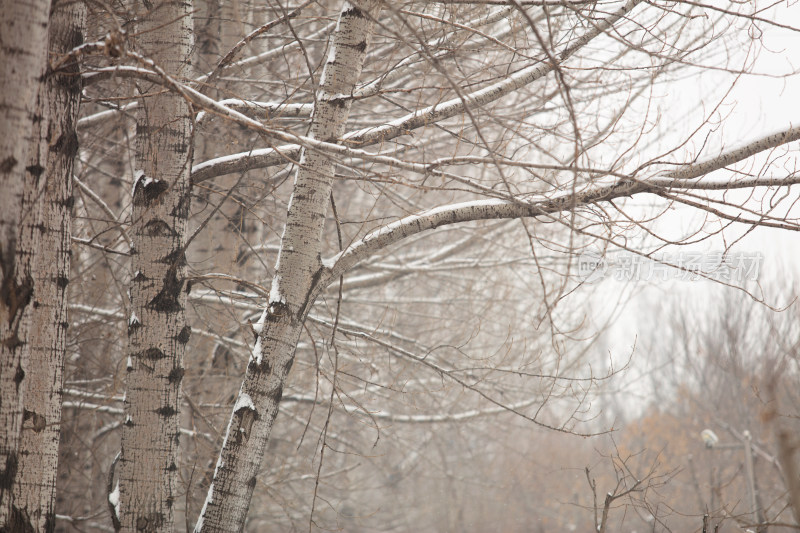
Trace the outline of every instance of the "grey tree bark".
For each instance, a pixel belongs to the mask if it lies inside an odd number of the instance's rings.
[[[39,205],[37,220],[32,231],[22,234],[32,247],[37,240],[31,325],[23,357],[29,361],[24,391],[24,412],[21,433],[19,470],[22,475],[17,478],[14,488],[15,505],[27,531],[53,531],[55,524],[55,502],[56,476],[61,425],[62,375],[66,343],[67,315],[67,288],[69,281],[71,246],[72,170],[78,145],[75,129],[79,106],[81,85],[78,65],[74,62],[56,72],[49,71],[40,89],[38,100],[38,137],[33,139],[28,169],[31,174],[40,173],[41,187],[29,187],[35,194],[29,201]],[[54,62],[60,60],[59,56],[82,44],[86,18],[86,7],[81,2],[56,2],[50,17],[49,46]]]
[[[19,225],[30,215],[22,211],[24,182],[33,174],[26,172],[29,150],[33,140],[34,126],[37,121],[35,103],[40,80],[44,71],[46,50],[40,43],[46,40],[50,0],[2,0],[0,7],[3,15],[0,19],[0,125],[0,193],[0,531],[14,531],[20,526],[20,517],[13,511],[13,487],[19,474],[19,459],[18,450],[22,420],[26,362],[22,356],[27,338],[33,289],[32,269],[33,249],[25,249],[20,237]]]
[[[293,362],[295,350],[305,317],[313,301],[311,296],[321,268],[322,233],[333,180],[334,162],[320,151],[304,150],[295,181],[268,304],[256,328],[259,335],[247,368],[247,373],[234,406],[207,498],[195,528],[197,532],[242,531],[263,455],[277,412],[286,378]],[[371,1],[343,7],[319,85],[311,128],[310,138],[335,143],[343,134],[351,104],[350,95],[359,79],[380,3]]]
[[[128,338],[127,382],[118,487],[108,498],[114,509],[114,528],[125,531],[173,531],[175,501],[178,495],[178,461],[180,394],[184,371],[183,356],[191,332],[185,320],[185,238],[190,200],[189,172],[192,158],[192,120],[187,102],[179,94],[162,91],[160,87],[142,82],[138,87],[141,98],[137,113],[137,134],[131,236],[133,241]],[[180,78],[188,68],[193,36],[190,2],[166,0],[148,3],[137,24],[138,45],[141,51],[168,74]]]

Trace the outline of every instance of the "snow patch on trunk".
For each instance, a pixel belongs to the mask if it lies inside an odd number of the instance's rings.
[[[113,507],[116,518],[119,519],[120,515],[120,493],[119,482],[118,480],[114,489],[108,496],[108,500],[109,504]]]
[[[251,397],[246,393],[240,393],[235,405],[233,411],[236,412],[244,408],[250,410],[255,411],[255,407]]]
[[[144,171],[140,169],[137,169],[134,174],[134,177],[132,193],[133,195],[140,183],[143,188],[153,183],[161,181],[156,178],[146,176]]]
[[[281,291],[280,286],[282,280],[280,275],[276,274],[272,281],[271,288],[269,296],[269,304],[271,308],[275,304],[279,304],[286,305],[286,299]]]
[[[258,321],[252,326],[253,330],[256,334],[260,335],[263,330],[263,327],[266,320],[267,314],[266,308],[262,313]]]
[[[260,365],[262,361],[262,352],[261,337],[259,336],[256,340],[255,346],[252,351],[250,360],[256,362],[256,364]]]
[[[217,472],[218,474],[219,469],[223,468],[225,463],[223,461],[221,456],[219,456],[215,466],[214,477],[215,479],[217,476]]]

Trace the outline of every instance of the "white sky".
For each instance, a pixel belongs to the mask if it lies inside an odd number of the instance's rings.
[[[754,70],[769,76],[743,76],[720,109],[725,115],[724,126],[713,134],[727,148],[746,143],[767,134],[787,129],[800,123],[800,74],[786,75],[800,69],[800,33],[762,26],[764,48],[757,57]],[[652,311],[677,297],[692,303],[694,320],[702,320],[704,309],[714,305],[714,296],[719,294],[719,285],[706,281],[682,281],[674,279],[667,281],[634,284],[606,277],[601,283],[592,302],[591,315],[602,317],[612,311],[609,303],[621,295],[631,297],[606,337],[608,348],[617,362],[625,362],[637,337],[646,336],[653,323],[648,318]],[[768,228],[758,228],[742,238],[733,249],[737,252],[759,252],[764,255],[759,280],[770,288],[765,298],[773,306],[786,306],[796,295],[777,290],[783,276],[800,280],[800,265],[796,259],[800,250],[800,233]],[[722,73],[706,72],[701,77],[685,82],[679,90],[672,90],[676,97],[661,105],[669,109],[668,117],[687,116],[690,107],[730,81],[730,76]],[[680,207],[660,220],[660,227],[669,229],[671,234],[691,220],[699,220],[705,215],[693,209]],[[714,239],[693,245],[689,249],[701,251],[722,251],[724,244],[742,235],[744,227],[739,226]],[[775,7],[779,23],[800,27],[800,5],[794,0]],[[796,141],[790,145],[790,152],[780,160],[785,167],[771,167],[769,175],[786,175],[800,166],[800,149]],[[632,375],[647,368],[646,355],[640,347],[634,354]],[[630,401],[631,415],[639,412],[647,406],[633,395]],[[800,186],[794,186],[790,191],[790,199],[800,202]],[[793,217],[800,218],[800,205],[793,205]],[[753,158],[754,163],[760,165],[766,158]],[[763,193],[749,203],[758,207],[754,200],[763,199]],[[677,253],[680,249],[674,248],[664,253]],[[718,152],[703,152],[712,155]]]

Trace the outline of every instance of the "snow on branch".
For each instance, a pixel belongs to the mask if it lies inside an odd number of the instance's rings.
[[[542,62],[526,67],[493,84],[460,97],[416,111],[382,125],[354,131],[343,136],[342,142],[350,146],[366,146],[390,140],[426,125],[451,118],[463,113],[465,109],[483,106],[495,101],[547,75],[559,65]],[[204,162],[194,167],[192,171],[192,179],[195,183],[221,175],[266,167],[298,159],[300,150],[300,146],[287,146],[282,148],[243,152]],[[597,37],[607,31],[639,4],[643,0],[629,0],[624,6],[607,18],[595,24],[587,31],[572,42],[556,56],[559,64],[570,58],[576,52]]]
[[[325,283],[337,278],[374,253],[407,237],[445,225],[489,219],[505,219],[549,215],[587,205],[645,192],[660,194],[694,190],[726,190],[757,187],[787,186],[800,183],[800,173],[781,178],[755,178],[742,180],[702,181],[686,181],[722,168],[763,151],[800,139],[800,128],[792,128],[787,131],[770,135],[700,163],[647,180],[640,180],[633,178],[622,178],[610,184],[600,185],[589,185],[575,192],[559,193],[533,200],[511,199],[485,199],[437,207],[418,214],[408,216],[371,232],[335,256],[323,262],[328,271]]]
[[[629,0],[624,6],[580,36],[556,56],[557,64],[542,62],[524,68],[493,84],[460,97],[419,110],[380,126],[362,129],[345,135],[344,141],[353,144],[370,144],[391,139],[404,134],[409,131],[432,123],[451,118],[460,114],[467,108],[480,107],[497,100],[547,75],[591,41],[609,29],[643,0]]]
[[[266,102],[247,100],[236,98],[228,98],[218,102],[230,109],[243,113],[255,119],[263,119],[268,120],[292,118],[309,118],[313,110],[313,104],[307,103],[286,103]],[[200,123],[204,121],[208,115],[205,111],[201,111],[197,116],[196,122]]]
[[[740,147],[732,149],[715,157],[703,161],[690,164],[677,170],[666,173],[664,177],[674,180],[688,180],[700,177],[713,171],[741,161],[763,151],[769,150],[800,139],[800,127],[794,127],[787,130],[771,134]]]
[[[329,275],[326,279],[336,279],[356,264],[377,251],[408,237],[440,226],[472,221],[495,219],[505,219],[546,215],[581,206],[641,192],[650,187],[644,183],[633,180],[621,180],[612,184],[598,187],[589,187],[575,193],[565,193],[533,201],[493,199],[489,199],[466,202],[433,208],[422,213],[408,216],[374,231],[324,263],[329,270]]]

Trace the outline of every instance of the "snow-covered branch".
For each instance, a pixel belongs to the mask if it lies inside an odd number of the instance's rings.
[[[371,127],[351,132],[343,136],[342,142],[349,146],[366,146],[390,140],[421,127],[457,116],[467,109],[484,106],[501,98],[545,76],[554,70],[557,65],[542,62],[534,64],[520,70],[497,82],[468,94],[411,113],[377,127]],[[298,159],[301,146],[286,146],[281,148],[242,152],[207,161],[195,166],[192,171],[192,180],[198,182],[225,174],[261,168]],[[629,0],[625,5],[606,19],[599,22],[573,41],[556,56],[560,65],[596,37],[607,31],[628,14],[642,0]]]
[[[473,201],[438,207],[418,214],[408,216],[374,231],[324,263],[329,270],[326,280],[336,279],[356,264],[377,251],[408,237],[440,226],[473,221],[495,219],[505,219],[546,215],[581,206],[641,192],[648,187],[644,183],[631,180],[621,180],[610,185],[585,188],[581,192],[560,194],[553,197],[530,201],[493,199]]]
[[[686,181],[722,168],[763,151],[772,149],[800,138],[800,128],[793,128],[785,132],[773,134],[705,161],[648,180],[624,179],[605,185],[590,185],[574,192],[560,193],[534,200],[520,200],[490,199],[467,202],[434,208],[415,215],[411,215],[371,232],[345,250],[323,263],[329,269],[326,282],[335,279],[372,254],[405,238],[440,226],[480,220],[531,217],[546,215],[644,192],[663,192],[678,193],[683,190],[727,190],[758,187],[787,186],[800,183],[800,175],[796,174],[781,178],[755,178],[742,180]]]
[[[787,130],[770,134],[741,146],[727,151],[717,156],[685,166],[665,174],[665,177],[675,181],[682,180],[689,180],[703,176],[713,171],[741,161],[761,152],[773,149],[780,146],[800,139],[800,127],[793,127]]]

